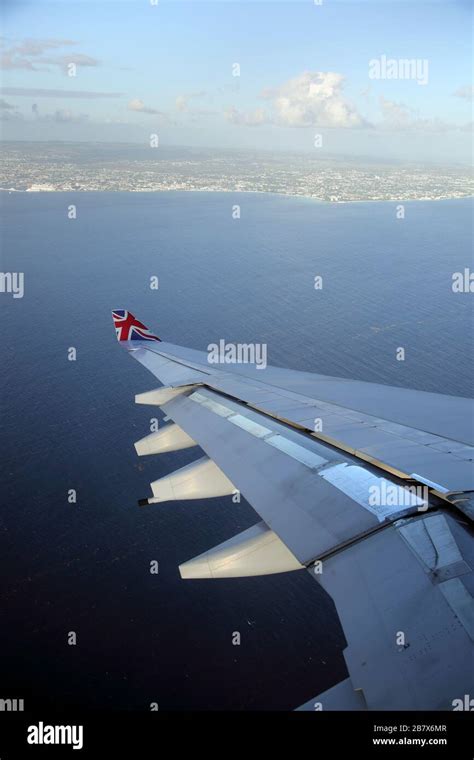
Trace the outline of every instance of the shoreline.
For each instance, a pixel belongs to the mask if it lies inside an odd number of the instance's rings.
[[[454,200],[474,199],[474,194],[470,193],[459,196],[447,196],[432,198],[423,197],[397,198],[363,198],[339,200],[330,200],[297,193],[260,190],[209,189],[189,188],[167,188],[154,190],[146,189],[120,189],[116,190],[84,189],[69,189],[33,190],[29,189],[21,190],[0,187],[0,194],[47,194],[62,193],[66,194],[81,193],[137,194],[142,193],[152,194],[171,193],[206,193],[213,194],[220,193],[277,196],[275,197],[298,199],[333,205],[339,205],[355,203],[381,203],[385,202],[396,203],[431,202]]]

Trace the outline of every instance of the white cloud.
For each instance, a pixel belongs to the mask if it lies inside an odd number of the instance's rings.
[[[417,131],[429,133],[465,129],[469,126],[446,122],[441,119],[421,117],[417,111],[402,102],[395,102],[380,95],[379,102],[381,117],[377,122],[370,123],[344,95],[343,91],[345,79],[343,75],[336,72],[317,72],[307,71],[287,81],[278,87],[264,90],[259,96],[268,103],[267,108],[260,108],[250,111],[239,110],[233,105],[224,110],[224,119],[233,124],[252,127],[268,124],[284,127],[349,128],[367,128],[385,131]],[[465,87],[459,89],[455,94],[463,98],[472,97],[472,88]],[[370,100],[370,90],[360,93],[366,100]]]
[[[58,98],[76,98],[81,99],[114,98],[121,97],[121,93],[74,90],[36,88],[22,87],[0,87],[0,93],[6,95],[14,96]]]
[[[153,115],[162,115],[162,113],[155,109],[145,106],[144,102],[140,98],[136,98],[129,101],[128,106],[128,110]]]
[[[392,101],[381,95],[379,101],[383,119],[376,126],[380,129],[394,131],[411,131],[416,130],[428,132],[444,132],[451,129],[459,129],[459,125],[447,123],[437,118],[420,118],[415,111],[404,103]]]
[[[473,100],[474,96],[474,86],[470,85],[466,85],[457,89],[453,94],[455,96],[468,100]]]
[[[233,124],[248,126],[259,126],[270,121],[269,117],[263,108],[258,108],[250,112],[239,112],[233,105],[224,111],[224,115],[227,121]]]
[[[381,125],[385,127],[390,127],[399,129],[408,127],[413,123],[414,117],[410,108],[403,103],[389,100],[382,95],[379,99],[380,108],[383,118]]]
[[[7,46],[3,40],[1,44],[0,68],[13,70],[46,71],[52,66],[57,66],[64,70],[73,62],[76,66],[98,66],[100,61],[90,56],[73,52],[69,55],[65,54],[58,56],[49,57],[44,55],[45,52],[76,45],[77,43],[71,40],[65,39],[27,39]]]
[[[335,72],[321,72],[307,71],[275,88],[263,90],[260,97],[268,101],[268,113],[261,107],[252,112],[239,112],[233,107],[228,108],[225,114],[226,118],[233,123],[251,126],[267,123],[287,127],[356,128],[369,125],[352,104],[343,97],[344,76]]]
[[[208,94],[204,91],[198,91],[196,92],[191,92],[177,97],[175,103],[176,110],[182,112],[186,112],[190,110],[190,99],[197,99],[205,97]]]
[[[183,95],[184,96],[179,96],[177,97],[175,102],[176,110],[182,112],[187,111],[188,109],[188,101],[187,97]]]
[[[315,72],[307,71],[288,81],[275,90],[267,90],[262,93],[262,97],[270,101],[274,123],[284,126],[297,127],[306,127],[310,126],[347,128],[364,126],[365,121],[358,112],[356,108],[343,97],[344,76],[335,72]]]
[[[54,49],[78,44],[74,41],[69,39],[57,39],[53,38],[43,39],[34,39],[28,38],[19,43],[15,47],[15,49],[18,53],[26,55],[41,55],[45,50]]]
[[[79,53],[73,53],[70,55],[65,55],[51,58],[45,57],[39,59],[41,63],[49,65],[56,65],[66,71],[71,63],[78,67],[95,67],[100,65],[98,59]]]

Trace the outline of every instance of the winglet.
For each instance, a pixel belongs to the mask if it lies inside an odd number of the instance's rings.
[[[112,310],[112,314],[118,342],[127,341],[160,341],[160,338],[152,334],[150,330],[129,311],[121,309]]]

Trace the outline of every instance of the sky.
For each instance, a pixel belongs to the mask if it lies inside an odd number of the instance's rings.
[[[465,164],[471,162],[472,116],[472,4],[466,0],[403,0],[351,1],[327,0],[215,0],[211,2],[171,0],[87,0],[62,2],[3,0],[2,15],[0,118],[2,139],[131,142],[147,144],[154,133],[162,145],[248,150],[323,151],[326,155]]]

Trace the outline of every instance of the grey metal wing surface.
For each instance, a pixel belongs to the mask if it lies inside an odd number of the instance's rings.
[[[137,403],[158,405],[172,422],[134,444],[139,456],[197,446],[202,450],[196,461],[150,484],[152,495],[140,504],[242,494],[261,518],[253,527],[179,566],[183,578],[237,577],[305,570],[333,597],[348,645],[344,652],[349,678],[306,703],[301,709],[352,709],[389,710],[450,709],[472,689],[474,669],[474,554],[472,538],[473,494],[473,408],[471,400],[276,368],[208,363],[208,354],[162,342],[126,310],[113,311],[118,341],[164,385],[136,396]]]

